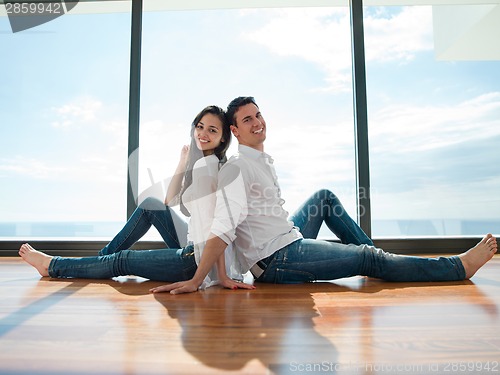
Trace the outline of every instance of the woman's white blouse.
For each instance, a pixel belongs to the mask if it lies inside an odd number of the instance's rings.
[[[200,258],[206,242],[210,234],[216,202],[217,179],[219,167],[219,159],[214,155],[210,155],[197,160],[193,167],[193,174],[192,183],[184,192],[182,196],[183,203],[191,214],[191,218],[188,225],[188,242],[193,243],[196,263],[199,264]],[[238,280],[243,280],[232,245],[228,245],[225,251],[225,255],[226,273],[230,278]],[[205,279],[200,288],[203,289],[218,284],[218,279],[215,265]]]

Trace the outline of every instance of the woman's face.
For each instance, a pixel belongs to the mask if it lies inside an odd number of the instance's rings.
[[[205,157],[206,156],[214,153],[214,149],[220,145],[222,139],[223,129],[223,125],[220,119],[216,116],[210,113],[206,113],[201,119],[195,126],[194,133],[193,135],[198,149],[202,151]]]

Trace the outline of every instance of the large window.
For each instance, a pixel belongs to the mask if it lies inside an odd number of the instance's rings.
[[[369,7],[365,9],[364,20],[367,69],[367,81],[372,198],[373,237],[412,236],[477,236],[488,232],[498,233],[500,221],[500,154],[497,146],[500,140],[500,51],[498,47],[499,23],[493,19],[499,5]]]
[[[254,95],[268,124],[267,152],[274,156],[287,211],[293,212],[312,192],[325,187],[337,193],[352,217],[356,216],[355,161],[350,24],[348,4],[331,7],[181,10],[182,4],[144,0],[142,41],[140,131],[139,163],[139,201],[150,195],[163,199],[168,181],[176,166],[181,146],[189,142],[189,126],[194,116],[207,104],[225,107],[234,96]],[[473,5],[364,7],[370,159],[372,233],[374,237],[482,235],[486,231],[497,232],[500,224],[500,154],[495,149],[500,137],[500,53],[498,49],[498,4]],[[106,238],[114,235],[126,219],[127,139],[130,56],[130,1],[80,2],[72,12],[36,28],[13,34],[5,16],[0,18],[0,45],[4,70],[0,78],[0,182],[0,234],[1,238],[68,237]],[[333,237],[324,229],[319,236]],[[234,139],[229,155],[237,149]],[[119,12],[110,11],[111,7],[121,7]],[[150,238],[160,238],[152,231]]]
[[[126,219],[126,200],[128,85],[130,53],[130,13],[98,14],[100,10],[105,11],[105,2],[92,4],[97,14],[67,14],[38,27],[12,34],[7,17],[0,17],[0,48],[2,52],[2,73],[0,77],[0,213],[0,234],[2,238],[19,238],[25,239],[55,237],[59,238],[102,237],[109,238]]]
[[[355,179],[349,11],[347,7],[328,8],[252,9],[229,10],[183,11],[145,12],[143,22],[143,42],[140,153],[140,188],[144,196],[153,194],[163,198],[165,184],[160,184],[175,170],[182,145],[189,142],[189,127],[196,114],[206,105],[215,104],[225,108],[234,97],[250,95],[256,98],[267,124],[267,136],[265,151],[273,156],[286,203],[285,208],[291,213],[313,192],[321,188],[329,188],[339,195],[351,215],[355,216]],[[229,155],[237,149],[234,139]],[[323,235],[331,238],[332,234],[325,231]]]

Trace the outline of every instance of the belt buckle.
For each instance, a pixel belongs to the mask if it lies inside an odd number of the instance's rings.
[[[265,269],[261,268],[261,264],[266,266],[264,262],[258,261],[257,263],[253,265],[250,269],[250,271],[254,277],[255,278],[257,279],[258,278],[264,273]]]

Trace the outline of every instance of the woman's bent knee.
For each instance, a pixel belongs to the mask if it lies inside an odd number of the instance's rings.
[[[324,200],[325,199],[335,199],[337,198],[335,194],[331,191],[327,189],[321,189],[315,192],[314,196]]]
[[[139,205],[139,207],[146,210],[164,210],[166,209],[166,205],[160,200],[154,197],[149,197],[142,201]]]

